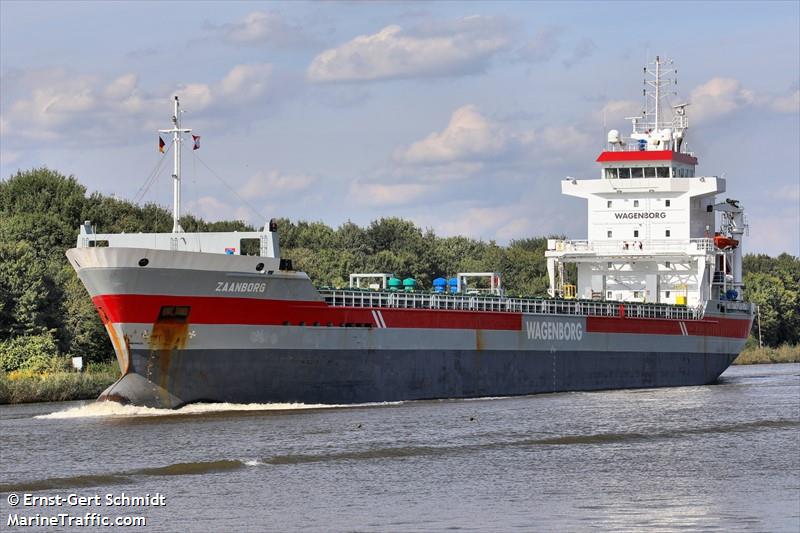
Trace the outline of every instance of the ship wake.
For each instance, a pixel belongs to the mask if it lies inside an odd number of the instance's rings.
[[[98,401],[80,406],[33,417],[37,419],[51,419],[145,417],[203,415],[221,413],[283,411],[383,406],[400,404],[403,402],[390,402],[359,404],[316,404],[294,403],[253,403],[249,404],[227,403],[205,403],[189,404],[177,409],[167,409],[130,405],[126,405],[111,401]]]

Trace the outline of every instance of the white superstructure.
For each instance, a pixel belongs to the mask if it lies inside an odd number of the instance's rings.
[[[746,228],[742,207],[731,199],[717,204],[716,195],[725,192],[726,184],[724,178],[696,174],[697,158],[686,148],[687,104],[671,106],[672,113],[665,112],[666,88],[675,82],[669,75],[676,73],[657,57],[652,68],[646,68],[645,109],[640,117],[630,117],[633,128],[629,139],[623,138],[617,130],[608,131],[608,147],[597,159],[601,166],[599,179],[589,180],[564,179],[561,193],[588,200],[587,240],[549,240],[547,253],[551,296],[585,299],[680,304],[697,306],[716,299],[741,300],[741,240]],[[577,280],[570,279],[565,264],[576,264]],[[718,228],[715,212],[721,212],[721,223]]]

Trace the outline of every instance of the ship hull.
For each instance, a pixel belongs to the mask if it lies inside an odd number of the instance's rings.
[[[262,258],[130,248],[88,248],[70,250],[67,255],[90,294],[112,342],[123,376],[101,395],[101,399],[172,409],[193,402],[344,404],[429,399],[520,395],[568,391],[701,385],[714,382],[742,350],[752,323],[752,310],[731,312],[732,303],[710,302],[703,317],[696,317],[683,308],[664,307],[655,315],[648,315],[647,307],[625,306],[615,302],[589,302],[541,301],[520,310],[490,298],[482,308],[468,298],[433,304],[428,296],[383,295],[360,293],[348,300],[322,297],[303,273],[255,268]]]
[[[424,351],[394,350],[248,350],[213,349],[177,351],[169,356],[136,350],[132,352],[132,371],[106,390],[101,398],[153,407],[174,408],[194,402],[345,404],[429,399],[490,397],[559,392],[702,385],[713,383],[735,358],[736,354],[706,353],[563,351],[486,351],[446,350]]]

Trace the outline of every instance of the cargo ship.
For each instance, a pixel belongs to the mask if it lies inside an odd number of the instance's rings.
[[[502,272],[455,273],[426,290],[386,273],[354,273],[347,288],[319,288],[280,253],[278,227],[273,219],[259,232],[185,233],[180,226],[180,146],[190,130],[181,127],[180,103],[176,95],[171,128],[159,132],[171,134],[174,163],[173,231],[168,233],[98,234],[89,220],[80,226],[76,247],[66,254],[90,295],[114,347],[123,377],[103,392],[99,399],[172,409],[193,402],[344,404],[428,399],[487,397],[611,389],[700,385],[713,383],[741,352],[754,318],[754,306],[743,299],[742,240],[748,229],[743,208],[734,199],[716,200],[727,189],[724,178],[696,173],[697,159],[687,148],[687,103],[668,107],[665,95],[671,82],[671,63],[657,59],[646,67],[645,107],[627,138],[612,129],[598,158],[601,173],[597,179],[563,179],[561,193],[588,201],[588,228],[586,240],[549,240],[546,255],[549,283],[548,297],[513,297],[503,293]]]

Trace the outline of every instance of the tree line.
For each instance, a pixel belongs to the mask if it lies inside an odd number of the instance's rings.
[[[113,358],[113,350],[88,294],[65,258],[65,251],[76,243],[79,224],[88,219],[103,233],[132,232],[169,232],[173,224],[170,211],[153,203],[142,206],[94,192],[90,194],[77,179],[44,167],[20,172],[0,182],[0,351],[14,351],[16,365],[33,344],[56,354],[83,356],[86,361],[101,361]],[[506,246],[465,237],[440,237],[401,218],[381,218],[363,228],[349,221],[334,229],[321,222],[293,222],[285,218],[278,221],[283,256],[292,260],[295,268],[306,271],[317,285],[345,286],[352,272],[390,272],[402,277],[413,276],[423,288],[430,288],[434,278],[452,276],[457,272],[500,271],[508,294],[544,296],[548,285],[544,254],[547,236],[513,240]],[[747,296],[761,307],[761,335],[767,346],[800,341],[800,259],[785,253],[776,258],[760,255],[747,255],[744,262]],[[187,214],[180,221],[185,231],[250,231],[254,229],[239,221],[208,222]]]

